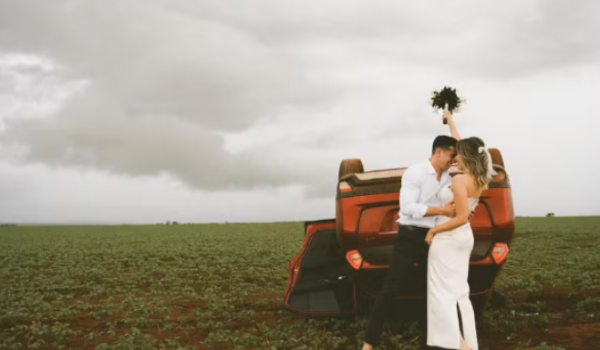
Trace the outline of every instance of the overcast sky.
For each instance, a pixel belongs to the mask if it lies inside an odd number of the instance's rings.
[[[253,1],[175,0],[0,0],[0,222],[60,223],[65,222],[109,222],[150,223],[167,221],[194,222],[310,220],[333,217],[337,170],[343,158],[361,158],[367,170],[406,166],[428,158],[433,137],[448,132],[428,104],[432,91],[450,84],[468,101],[455,119],[463,136],[481,136],[489,146],[501,149],[512,182],[516,215],[600,215],[600,37],[600,4],[597,0],[504,2],[456,1],[257,0]]]

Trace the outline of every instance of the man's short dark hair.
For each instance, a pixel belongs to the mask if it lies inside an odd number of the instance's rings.
[[[436,137],[433,143],[432,150],[432,154],[435,154],[435,152],[437,148],[441,148],[445,150],[448,150],[453,147],[456,147],[457,140],[455,138],[448,136],[445,135],[441,135]]]

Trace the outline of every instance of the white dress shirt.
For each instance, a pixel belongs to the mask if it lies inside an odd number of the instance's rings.
[[[448,186],[452,183],[452,178],[446,170],[441,175],[440,181],[437,180],[437,173],[430,161],[427,161],[410,166],[404,172],[402,176],[400,194],[400,203],[399,218],[397,222],[401,225],[410,225],[419,227],[430,228],[435,227],[437,216],[431,216],[425,217],[428,206],[442,206],[440,195],[440,191],[444,186]]]

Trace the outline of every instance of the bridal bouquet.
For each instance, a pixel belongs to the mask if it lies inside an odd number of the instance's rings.
[[[435,109],[449,110],[448,111],[452,112],[458,108],[465,100],[459,98],[456,92],[456,90],[449,87],[445,87],[440,91],[434,91],[433,95],[431,99],[432,107]],[[442,123],[447,124],[446,118]]]

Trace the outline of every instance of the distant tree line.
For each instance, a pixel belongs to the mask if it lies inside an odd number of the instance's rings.
[[[176,221],[167,221],[167,222],[163,224],[164,223],[158,223],[158,225],[176,225],[180,224]]]

